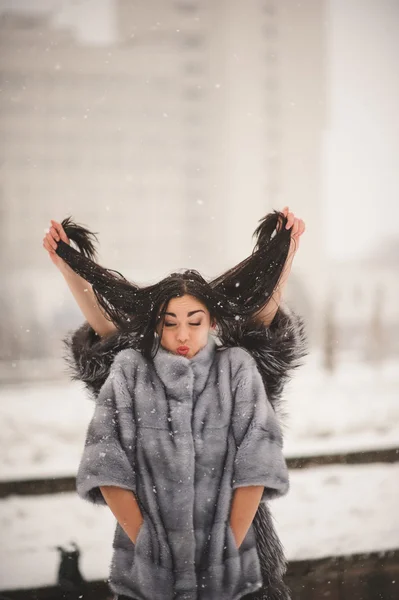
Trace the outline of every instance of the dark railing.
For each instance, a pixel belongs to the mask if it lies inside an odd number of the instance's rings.
[[[338,464],[343,465],[368,464],[375,463],[390,463],[399,462],[399,448],[373,450],[361,452],[351,452],[343,454],[335,454],[319,455],[300,457],[292,457],[287,459],[288,469],[295,469]],[[0,481],[0,498],[5,498],[11,495],[38,495],[58,493],[75,491],[76,488],[75,477],[36,478],[10,481]]]

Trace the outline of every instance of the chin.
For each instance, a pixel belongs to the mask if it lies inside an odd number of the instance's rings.
[[[199,348],[198,348],[194,350],[190,350],[190,351],[187,356],[188,358],[192,358],[203,348],[201,347]]]

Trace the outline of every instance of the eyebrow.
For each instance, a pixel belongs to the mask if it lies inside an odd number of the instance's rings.
[[[199,309],[200,310],[191,311],[187,313],[188,318],[189,317],[199,312],[203,312],[205,315],[205,312],[203,310]],[[170,315],[168,316],[176,317],[176,314],[171,312],[165,312],[165,315]]]

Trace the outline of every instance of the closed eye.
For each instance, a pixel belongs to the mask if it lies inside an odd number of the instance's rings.
[[[165,327],[172,327],[176,325],[175,323],[165,323],[167,322],[164,323]],[[189,323],[189,325],[194,326],[199,326],[201,325],[201,321],[200,323]]]

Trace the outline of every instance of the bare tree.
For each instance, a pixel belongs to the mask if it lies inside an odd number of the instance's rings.
[[[386,347],[386,342],[384,333],[383,318],[382,318],[384,303],[384,290],[381,285],[377,285],[374,291],[372,308],[369,323],[367,330],[368,334],[365,339],[364,356],[365,361],[376,367],[383,361],[387,354]]]
[[[329,294],[326,304],[324,318],[323,343],[323,365],[326,371],[330,373],[334,372],[336,368],[337,356],[337,350],[336,346],[338,339],[338,330],[336,322],[336,316],[334,312],[334,302],[333,304],[334,294]]]

